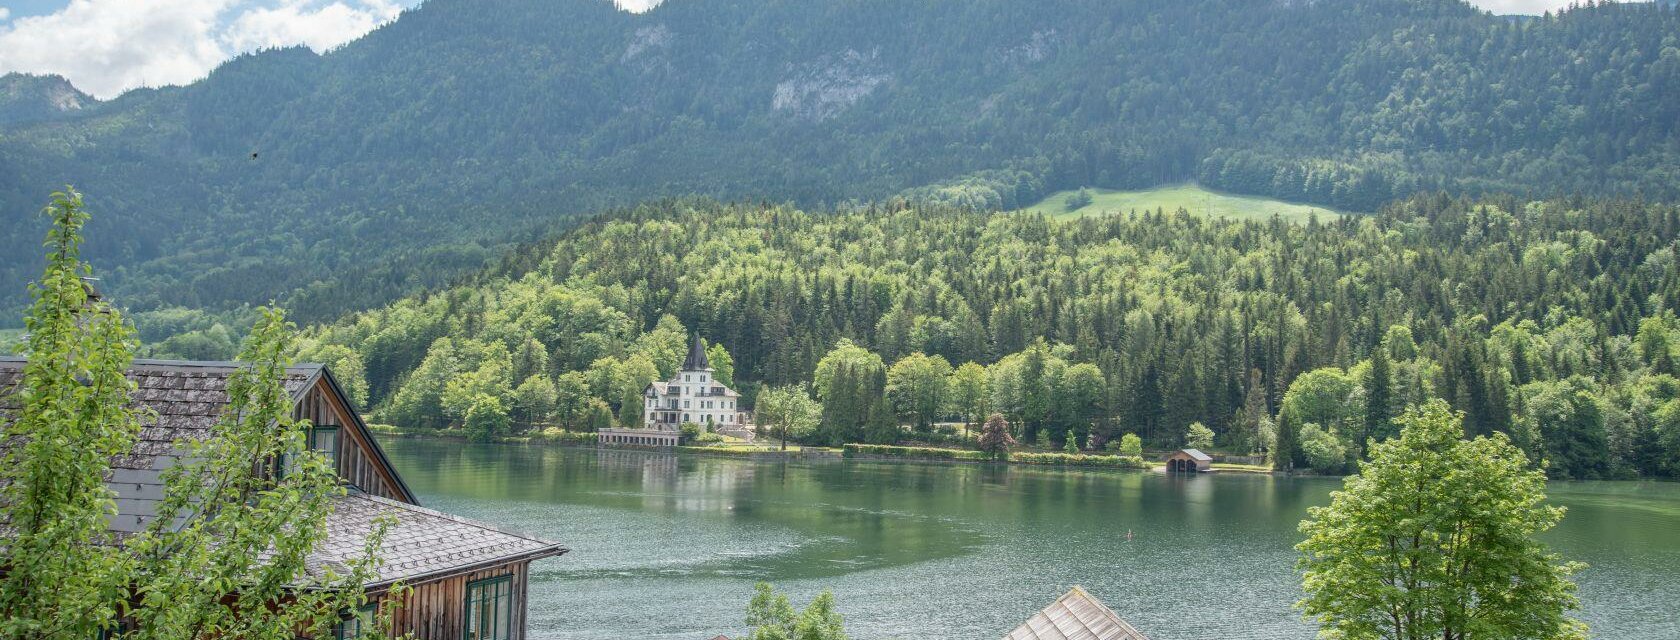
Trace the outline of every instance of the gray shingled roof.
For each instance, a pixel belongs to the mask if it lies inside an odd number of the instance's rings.
[[[328,538],[310,557],[311,566],[342,565],[363,553],[365,541],[378,515],[391,515],[397,521],[380,548],[384,562],[378,584],[464,570],[483,564],[557,555],[567,551],[556,544],[410,504],[355,492],[339,499],[327,523]],[[131,454],[115,457],[106,483],[116,494],[118,514],[111,519],[111,529],[124,534],[140,531],[156,517],[156,507],[164,492],[162,473],[182,458],[174,443],[179,439],[204,439],[219,420],[227,400],[226,379],[239,365],[234,363],[136,360],[127,375],[135,382],[134,404],[153,413],[144,420],[139,442]],[[20,377],[24,359],[0,355],[0,421],[17,406],[8,398]],[[289,368],[281,384],[296,399],[322,376],[332,379],[321,365],[300,365]]]
[[[361,557],[365,550],[362,542],[373,532],[377,517],[388,516],[394,521],[380,547],[380,556],[384,559],[377,578],[370,586],[403,581],[413,584],[435,575],[456,573],[471,567],[503,563],[517,559],[555,556],[569,551],[560,545],[535,537],[410,504],[357,492],[338,499],[328,523],[329,538],[310,557],[309,564],[317,571],[326,564],[341,570],[349,562]]]
[[[1190,448],[1181,450],[1192,458],[1198,461],[1211,461],[1212,457],[1197,449]]]
[[[695,334],[688,353],[681,367],[682,371],[698,371],[711,369],[706,351],[701,338],[698,334]]]
[[[1150,640],[1136,629],[1080,587],[1075,586],[1066,594],[1005,636],[1003,640]]]
[[[114,457],[106,485],[115,492],[118,514],[111,518],[110,529],[125,533],[139,532],[155,517],[157,504],[163,497],[162,472],[180,461],[180,453],[174,443],[178,440],[205,438],[220,418],[227,400],[226,387],[228,376],[238,366],[232,363],[136,360],[127,375],[135,384],[134,405],[147,409],[152,414],[143,419],[139,440],[131,453]],[[9,398],[21,375],[24,359],[0,355],[0,415],[17,408]],[[281,383],[294,397],[303,392],[322,371],[321,365],[300,365],[288,369]]]

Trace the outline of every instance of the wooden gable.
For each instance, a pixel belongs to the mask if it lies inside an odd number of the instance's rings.
[[[325,435],[334,439],[339,476],[351,486],[371,495],[418,505],[417,499],[404,483],[349,400],[326,368],[322,368],[296,396],[295,419],[307,420],[316,427],[335,428],[336,434]]]

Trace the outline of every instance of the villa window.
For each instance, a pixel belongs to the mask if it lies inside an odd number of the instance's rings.
[[[691,376],[687,374],[684,374],[683,378],[684,382],[687,382],[691,381]]]
[[[703,374],[701,374],[700,378],[700,382],[703,382],[701,383],[707,382],[707,375]]]
[[[686,408],[691,408],[692,406],[692,401],[688,400],[684,400],[683,403],[683,407]]]
[[[511,640],[513,633],[513,601],[512,576],[508,575],[470,582],[467,587],[467,596],[465,606],[465,640]]]

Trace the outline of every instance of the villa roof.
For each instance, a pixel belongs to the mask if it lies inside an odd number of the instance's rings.
[[[680,370],[687,371],[694,371],[711,370],[703,341],[696,333],[687,355]]]
[[[1004,637],[1004,640],[1149,640],[1147,636],[1140,632],[1079,586],[1074,586],[1071,590]]]

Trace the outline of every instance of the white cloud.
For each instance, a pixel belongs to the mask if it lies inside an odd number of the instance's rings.
[[[616,0],[618,6],[622,9],[630,12],[639,13],[645,12],[661,3],[662,0]]]
[[[262,48],[303,44],[320,51],[343,44],[390,20],[400,12],[401,6],[392,0],[267,0],[259,6],[254,0],[71,0],[65,7],[51,14],[22,17],[0,26],[0,72],[18,71],[61,74],[94,97],[109,98],[135,87],[183,84],[196,80],[233,55]]]
[[[0,21],[3,21],[9,18],[10,14],[10,9],[4,7],[0,7]]]
[[[324,51],[350,41],[395,18],[402,8],[393,2],[368,0],[354,7],[340,1],[320,6],[306,0],[286,0],[279,7],[248,10],[233,21],[223,39],[233,51],[248,51],[269,47],[304,44],[317,51]]]
[[[1519,14],[1524,15],[1538,15],[1548,11],[1555,12],[1571,4],[1584,4],[1584,0],[1469,0],[1470,3],[1482,9],[1501,15]]]

